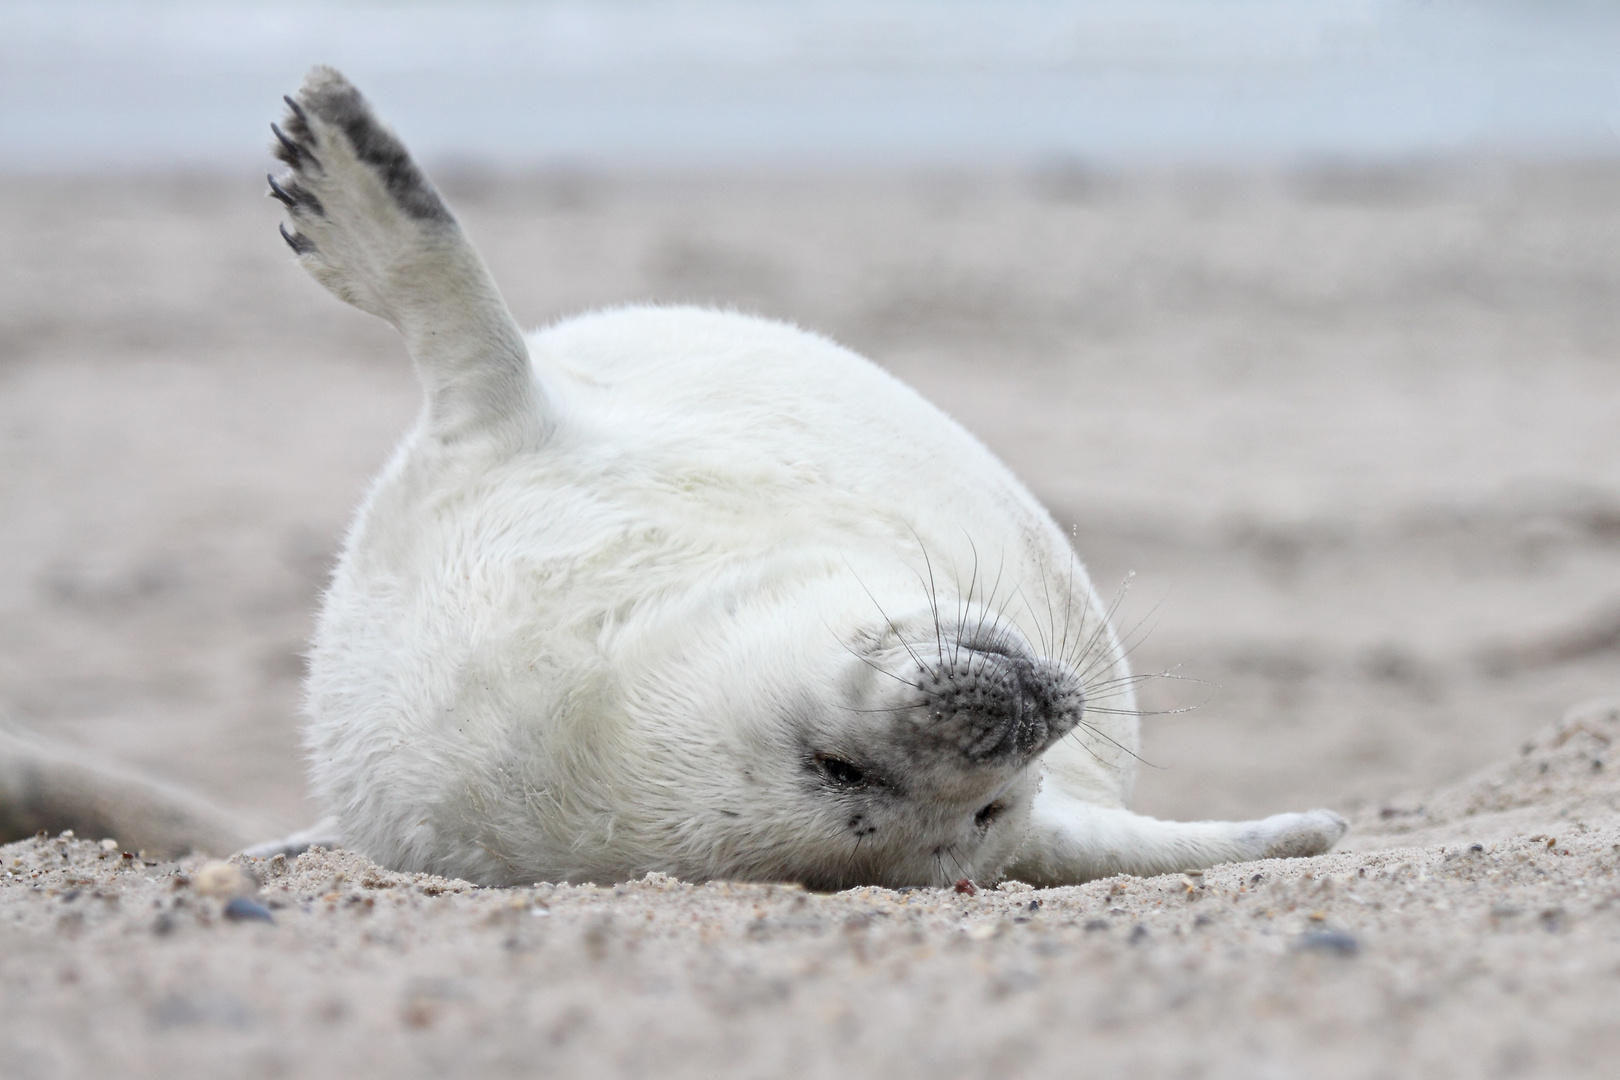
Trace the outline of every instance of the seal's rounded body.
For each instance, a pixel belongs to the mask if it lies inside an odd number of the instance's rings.
[[[1067,631],[1121,712],[1109,712],[1046,754],[1069,757],[1092,795],[1122,806],[1137,736],[1123,661],[1063,536],[1031,496],[979,442],[904,385],[849,351],[785,325],[704,310],[638,308],[577,318],[527,340],[540,391],[557,415],[543,451],[491,460],[478,442],[445,447],[427,430],[416,431],[378,481],[356,524],[327,596],[310,668],[311,736],[317,787],[342,813],[345,838],[392,866],[439,869],[476,880],[619,880],[657,869],[684,877],[800,877],[803,817],[781,806],[811,773],[792,746],[792,724],[875,727],[857,683],[895,683],[859,656],[889,625],[935,651],[934,606],[953,627],[969,616],[1032,641]],[[954,877],[997,872],[1013,846],[1000,842],[988,868],[958,839]],[[1042,581],[1034,596],[1012,588]]]
[[[1032,496],[974,437],[898,381],[849,351],[787,325],[700,309],[633,308],[587,315],[523,339],[456,221],[398,143],[339,74],[317,68],[291,106],[277,152],[292,170],[272,187],[296,226],[285,237],[318,281],[401,329],[428,393],[422,418],[373,487],[351,531],[325,602],[311,658],[308,735],[314,782],[346,843],[395,868],[439,871],[481,882],[621,880],[657,871],[687,878],[796,879],[817,886],[931,884],[1009,874],[1042,883],[1326,849],[1344,828],[1326,811],[1246,823],[1158,822],[1126,812],[1138,737],[1130,678],[1106,615],[1065,538]]]

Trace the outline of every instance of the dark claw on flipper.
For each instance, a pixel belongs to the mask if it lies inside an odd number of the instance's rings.
[[[289,208],[296,208],[297,204],[296,200],[279,185],[273,175],[267,173],[267,180],[271,190],[270,194]]]
[[[273,150],[274,156],[296,169],[302,169],[303,162],[307,161],[319,168],[319,163],[307,149],[284,133],[278,125],[271,123],[271,129],[279,145]]]
[[[283,99],[292,114],[293,119],[288,125],[299,138],[313,143],[317,142],[309,125],[307,113],[290,95],[284,95]]]
[[[311,213],[323,217],[325,216],[324,206],[315,195],[294,180],[289,179],[285,187],[277,181],[273,175],[266,174],[271,190],[270,194],[292,210]]]
[[[316,250],[314,243],[307,238],[297,233],[289,233],[284,223],[279,228],[282,238],[295,253],[300,256],[311,253]]]

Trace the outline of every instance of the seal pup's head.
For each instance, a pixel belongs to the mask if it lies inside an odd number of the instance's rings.
[[[683,803],[667,808],[673,827],[655,841],[660,851],[686,853],[674,869],[683,876],[794,880],[826,890],[861,885],[945,885],[960,879],[994,880],[1024,839],[1045,751],[1081,724],[1087,700],[1077,664],[1043,654],[1007,614],[943,591],[918,606],[917,579],[831,566],[795,588],[748,590],[710,608],[724,617],[697,618],[689,607],[679,617],[686,640],[702,644],[650,678],[632,709],[659,747],[643,757],[640,790],[681,792]]]
[[[840,689],[844,698],[821,716],[803,718],[805,774],[801,787],[813,809],[806,815],[825,827],[846,829],[856,842],[846,865],[819,882],[830,887],[861,881],[940,885],[960,878],[993,878],[1023,840],[1032,801],[1039,785],[1039,755],[1080,724],[1086,700],[1079,677],[1062,662],[1040,656],[1017,629],[983,611],[970,611],[963,619],[931,625],[914,616],[885,626],[854,647],[858,669],[849,669]]]

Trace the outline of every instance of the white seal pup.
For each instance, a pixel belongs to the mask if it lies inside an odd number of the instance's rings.
[[[274,149],[289,170],[270,184],[291,220],[282,233],[306,270],[338,297],[393,324],[403,336],[427,395],[423,413],[361,505],[325,599],[312,649],[307,701],[313,782],[345,844],[397,870],[430,871],[488,884],[630,880],[655,870],[681,878],[795,880],[814,887],[937,885],[1007,876],[1042,885],[1326,851],[1347,827],[1333,812],[1288,813],[1249,823],[1157,821],[1126,811],[1139,745],[1132,684],[1123,652],[1078,560],[1044,508],[981,443],[910,389],[846,348],[778,322],[695,308],[632,308],[589,314],[525,337],[456,220],[402,145],[338,71],[317,67],[289,103]]]

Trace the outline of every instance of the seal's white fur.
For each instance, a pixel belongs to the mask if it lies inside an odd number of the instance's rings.
[[[1324,810],[1251,823],[1165,823],[1127,812],[1138,729],[1125,658],[1066,539],[1024,487],[971,435],[888,374],[830,341],[775,322],[693,308],[633,308],[588,315],[522,339],[483,266],[437,197],[339,74],[317,68],[297,97],[281,156],[295,168],[277,187],[297,229],[288,239],[313,274],[341,297],[387,319],[402,331],[428,393],[423,416],[372,488],[349,535],[318,623],[308,687],[312,776],[346,843],[394,868],[431,870],[483,882],[622,880],[656,870],[686,878],[793,878],[821,885],[934,883],[1005,874],[1045,884],[1327,849],[1345,826]],[[1061,687],[1085,687],[1084,721],[1032,763],[1014,758],[972,768],[900,745],[940,711],[918,703],[919,682],[962,661],[969,691],[1003,654],[1044,658]],[[824,766],[845,759],[865,762],[884,783],[836,784]]]

